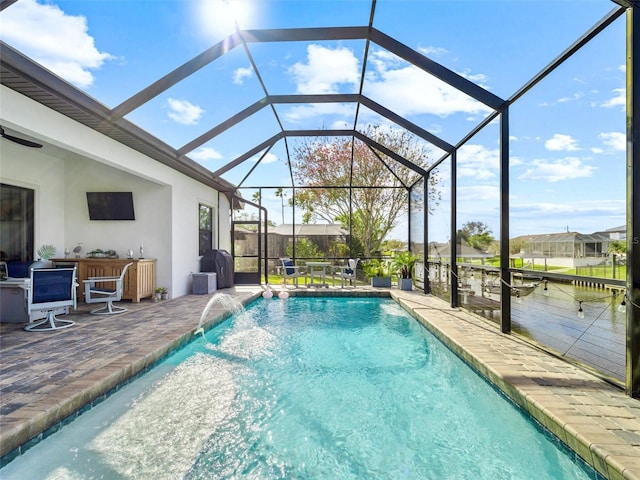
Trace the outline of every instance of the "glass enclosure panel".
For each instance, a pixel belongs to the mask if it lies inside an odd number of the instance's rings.
[[[356,111],[357,104],[353,103],[337,103],[316,103],[294,104],[275,104],[274,107],[283,124],[284,128],[288,130],[294,130],[307,129],[311,130],[326,129],[352,129]],[[322,117],[326,123],[319,125],[317,118]]]
[[[402,217],[407,215],[408,203],[408,192],[403,188],[387,188],[383,189],[373,188],[353,188],[353,221],[352,226],[353,246],[352,250],[356,256],[361,256],[365,258],[378,258],[385,253],[385,240],[391,238],[391,233]],[[406,250],[406,232],[402,237]],[[394,233],[393,238],[400,235],[399,231]]]
[[[326,187],[341,186],[348,186],[350,183],[352,167],[352,140],[348,137],[306,137],[293,139],[289,142],[291,157],[291,164],[294,181],[301,186],[322,186]]]
[[[511,109],[510,216],[511,266],[524,271],[512,279],[512,323],[514,331],[531,337],[570,359],[593,365],[609,377],[622,382],[625,376],[625,339],[622,314],[616,308],[621,303],[625,274],[625,239],[626,161],[624,18],[620,18],[514,104]]]
[[[272,145],[267,141],[278,133],[279,127],[270,109],[263,109],[252,116],[226,129],[187,155],[218,175],[237,185],[240,184],[258,160],[267,163],[274,160],[275,153],[267,148]],[[222,172],[217,171],[242,157],[244,161],[234,164],[234,168],[224,168]],[[263,142],[267,142],[262,150],[254,151],[254,147],[261,146]],[[248,159],[244,157],[253,153]]]
[[[424,288],[425,282],[425,256],[424,252],[425,242],[425,223],[424,219],[425,211],[425,182],[421,180],[414,185],[410,192],[410,208],[409,251],[419,259],[415,264],[413,277],[415,282],[420,288]]]
[[[361,105],[359,109],[358,121],[356,126],[357,130],[364,133],[368,131],[373,126],[381,126],[390,125],[389,129],[393,132],[399,132],[405,135],[416,135],[416,145],[420,146],[422,157],[427,160],[430,164],[444,156],[446,152],[433,144],[428,140],[418,135],[418,133],[412,134],[404,127],[392,121],[368,107]],[[393,141],[390,145],[388,141],[381,141],[380,143],[397,152],[400,153],[397,149],[393,147]],[[417,130],[423,127],[416,125],[406,117],[405,120]],[[417,163],[422,165],[422,162]]]
[[[541,2],[537,0],[499,1],[479,1],[455,3],[453,9],[449,2],[402,0],[378,0],[373,26],[451,70],[462,72],[460,65],[465,65],[464,76],[481,84],[503,98],[507,98],[530,78],[547,65],[551,57],[561,52],[607,13],[614,5],[609,1],[564,0],[559,2]],[[517,50],[527,54],[513,54],[513,38],[518,38]]]
[[[258,225],[250,223],[247,224],[239,223],[234,224],[234,253],[236,257],[241,256],[257,256],[259,252],[258,245],[258,233],[257,231]]]
[[[258,258],[246,257],[234,257],[234,271],[243,273],[248,272],[258,272]]]
[[[486,115],[491,112],[490,108],[432,75],[421,68],[408,62],[376,44],[371,44],[363,88],[363,95],[430,132],[437,131],[438,136],[452,144],[470,131],[470,120],[478,123]]]
[[[430,189],[433,189],[433,197],[429,195],[427,226],[428,253],[427,262],[427,271],[430,293],[450,302],[450,281],[451,249],[450,244],[452,207],[451,196],[451,158],[449,157],[433,170],[430,177],[433,184],[430,183]]]
[[[487,126],[458,149],[457,162],[457,199],[456,254],[458,266],[458,284],[461,306],[482,315],[493,318],[493,313],[501,306],[496,298],[497,293],[489,293],[490,285],[496,282],[494,272],[498,272],[499,264],[500,212],[500,151],[499,124],[495,122]],[[499,293],[499,281],[495,290]]]

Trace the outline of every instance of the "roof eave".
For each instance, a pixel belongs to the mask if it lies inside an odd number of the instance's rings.
[[[0,80],[3,85],[94,130],[155,160],[205,185],[227,194],[235,192],[236,186],[220,178],[214,177],[211,172],[186,156],[180,155],[177,150],[125,119],[121,119],[116,122],[110,121],[110,110],[105,106],[77,88],[31,60],[0,40],[0,48],[2,52],[0,59]]]

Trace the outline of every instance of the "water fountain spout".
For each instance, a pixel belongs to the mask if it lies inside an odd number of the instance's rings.
[[[244,307],[240,302],[230,295],[218,292],[212,296],[207,303],[200,317],[197,328],[194,332],[194,335],[201,334],[206,341],[203,325],[203,323],[206,319],[210,311],[216,303],[229,310],[232,314],[242,311]]]

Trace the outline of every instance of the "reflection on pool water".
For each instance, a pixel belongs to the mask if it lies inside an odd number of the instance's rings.
[[[92,478],[185,479],[373,479],[598,479],[594,472],[485,382],[391,300],[368,298],[317,298],[262,299],[208,333],[169,358],[0,470],[2,479],[87,479]]]

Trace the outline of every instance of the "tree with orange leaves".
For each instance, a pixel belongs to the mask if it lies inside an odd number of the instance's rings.
[[[332,223],[339,222],[346,228],[351,227],[353,248],[352,255],[360,254],[367,257],[380,250],[383,241],[396,224],[399,218],[408,211],[408,188],[421,178],[419,174],[383,153],[359,140],[348,137],[317,137],[300,142],[295,148],[292,161],[292,168],[295,180],[303,188],[297,188],[292,204],[303,208],[303,223],[309,223],[321,220]],[[423,169],[428,166],[427,145],[408,132],[373,126],[362,132],[376,142]],[[437,189],[438,179],[434,174],[429,176],[429,200],[436,203],[440,197]]]

